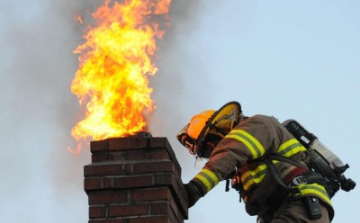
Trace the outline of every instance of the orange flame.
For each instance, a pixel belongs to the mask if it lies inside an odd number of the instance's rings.
[[[154,103],[150,96],[153,90],[149,85],[148,75],[153,75],[157,72],[157,68],[151,60],[156,51],[156,39],[161,38],[164,33],[155,22],[149,23],[154,15],[160,15],[167,16],[171,0],[126,0],[122,3],[115,2],[110,5],[110,0],[106,0],[103,5],[91,15],[97,24],[88,28],[84,36],[85,42],[77,47],[73,52],[79,55],[80,65],[71,86],[71,90],[79,99],[79,103],[86,108],[85,118],[76,124],[72,130],[73,137],[78,140],[84,140],[89,137],[96,140],[112,137],[123,136],[147,130],[146,115],[151,114],[155,108]]]
[[[83,19],[84,18],[80,15],[75,14],[74,16],[75,20],[81,24],[85,23],[84,22]]]

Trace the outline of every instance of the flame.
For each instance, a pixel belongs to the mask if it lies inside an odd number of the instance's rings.
[[[96,25],[87,28],[84,36],[85,42],[77,47],[73,52],[79,55],[80,64],[71,85],[71,90],[79,99],[79,103],[86,110],[84,119],[78,122],[72,129],[72,134],[75,139],[80,141],[90,137],[95,140],[128,135],[140,131],[147,131],[146,117],[154,111],[155,107],[154,102],[150,97],[153,89],[149,87],[149,77],[157,72],[157,68],[151,60],[154,56],[156,51],[156,40],[162,37],[164,33],[160,28],[160,24],[152,21],[154,17],[163,16],[167,19],[171,0],[126,0],[122,3],[116,2],[111,4],[110,0],[106,0],[92,15]]]
[[[80,15],[75,14],[74,16],[75,20],[81,24],[85,23],[84,22],[83,19],[84,18]]]

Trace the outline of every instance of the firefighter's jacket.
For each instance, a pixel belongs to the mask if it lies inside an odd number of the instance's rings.
[[[243,120],[224,137],[213,151],[208,161],[200,172],[194,177],[192,181],[199,185],[204,195],[237,168],[240,173],[241,185],[241,196],[245,203],[247,211],[249,215],[258,215],[275,200],[280,198],[279,190],[283,190],[271,174],[267,165],[261,161],[263,157],[269,154],[276,153],[285,157],[289,157],[309,167],[309,158],[304,147],[274,118],[262,115],[256,115]],[[299,189],[297,194],[293,195],[298,197],[305,196],[316,196],[331,207],[331,201],[324,187],[316,182],[311,184],[301,184],[297,186],[293,186]],[[287,162],[281,162],[277,160],[271,160],[280,177],[284,180],[289,181],[299,172],[298,167]]]

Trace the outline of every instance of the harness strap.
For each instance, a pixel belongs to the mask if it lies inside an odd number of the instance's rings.
[[[311,171],[309,168],[299,162],[294,160],[290,158],[284,157],[278,154],[270,154],[267,156],[262,158],[263,161],[267,166],[271,174],[278,183],[284,188],[289,190],[290,194],[291,195],[295,195],[300,193],[300,190],[296,187],[294,186],[297,186],[301,184],[308,184],[317,183],[325,187],[325,188],[328,192],[328,186],[325,181],[322,175],[319,173]],[[299,167],[305,169],[304,173],[295,177],[291,179],[290,177],[284,181],[284,179],[281,179],[280,175],[277,171],[273,163],[272,164],[272,160],[276,160],[289,163],[291,164]]]
[[[286,190],[288,191],[290,196],[297,195],[295,194],[300,194],[300,192],[299,188],[295,187],[291,187],[290,185],[285,184],[285,183],[282,178],[281,180],[280,174],[277,171],[273,163],[272,162],[271,158],[268,156],[263,158],[263,161],[267,166],[271,174],[280,186],[281,186]]]
[[[280,178],[279,174],[275,168],[273,163],[272,162],[270,157],[268,156],[262,158],[263,161],[267,166],[271,174],[274,178],[279,184],[280,185],[284,188],[286,189],[290,189],[288,185],[287,186],[281,178]]]
[[[287,174],[285,176],[283,179],[283,180],[285,183],[285,184],[289,185],[295,177],[300,176],[309,172],[310,171],[301,167],[296,167]]]
[[[285,157],[279,154],[275,153],[274,154],[270,154],[267,156],[271,159],[280,161],[289,163],[295,166],[301,167],[306,169],[310,169],[307,166],[297,161],[287,157]]]
[[[309,172],[302,175],[295,177],[290,184],[292,186],[297,186],[301,184],[308,184],[317,183],[325,187],[325,189],[327,189],[326,186],[327,186],[325,181],[322,175],[316,172]]]

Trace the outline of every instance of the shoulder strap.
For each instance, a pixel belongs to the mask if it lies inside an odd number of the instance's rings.
[[[273,154],[266,155],[272,160],[277,160],[282,162],[286,162],[292,164],[292,165],[301,167],[306,169],[310,169],[305,165],[304,165],[301,163],[293,159],[286,157],[280,155],[276,153],[271,153]]]

